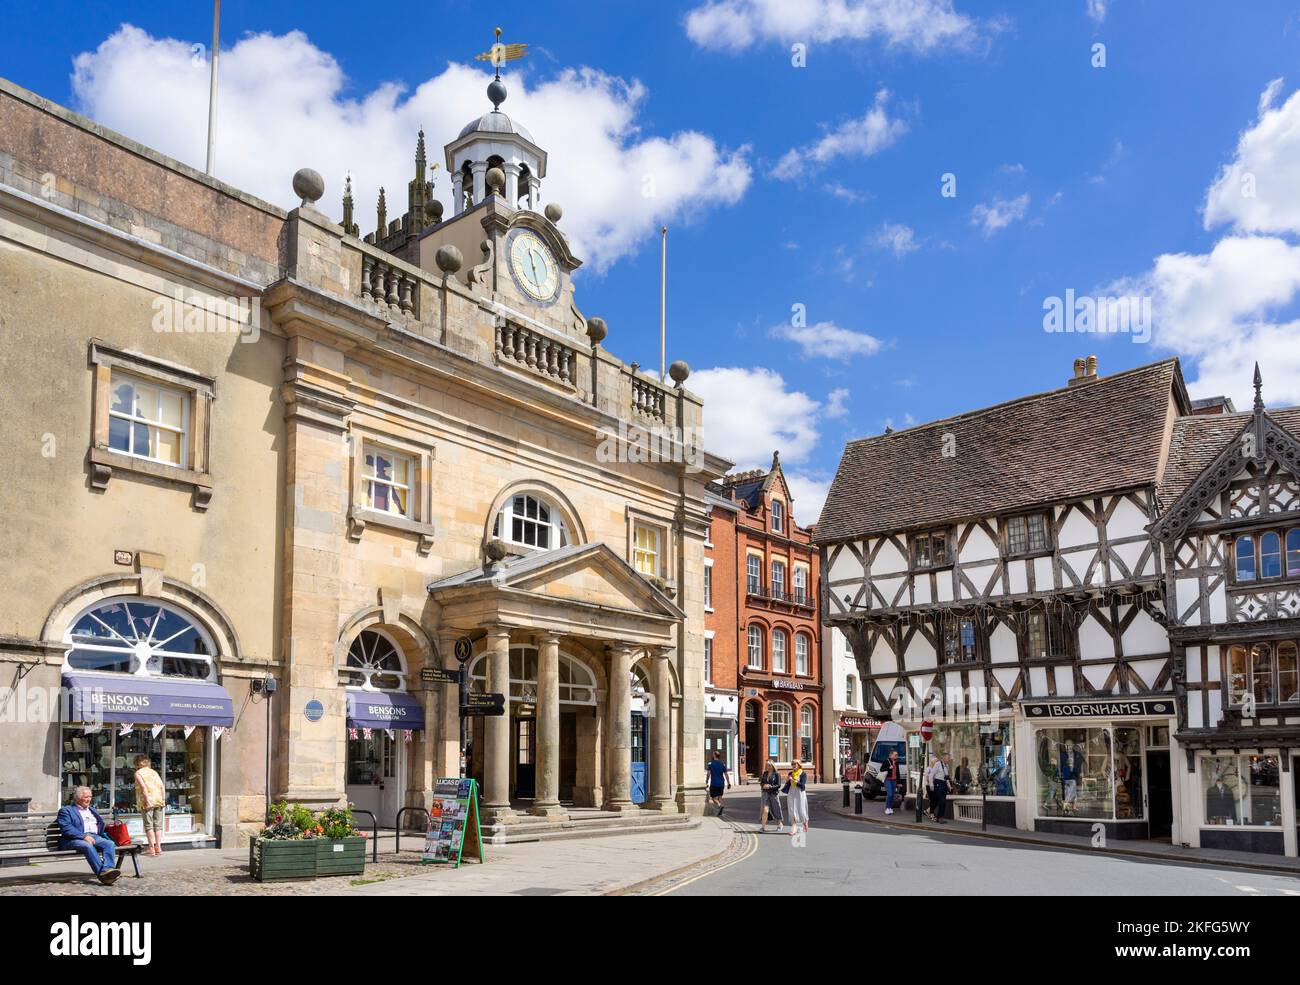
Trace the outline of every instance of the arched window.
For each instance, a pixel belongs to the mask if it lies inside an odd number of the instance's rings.
[[[1255,550],[1253,538],[1249,536],[1240,536],[1235,541],[1236,581],[1250,581],[1255,579],[1256,575]]]
[[[1300,577],[1300,526],[1287,531],[1286,538],[1286,571],[1288,577]]]
[[[805,763],[811,763],[815,760],[814,749],[814,713],[812,705],[806,703],[800,710],[800,743],[801,749],[800,758]]]
[[[772,662],[772,670],[774,674],[787,672],[787,637],[785,631],[780,629],[773,629],[771,640]]]
[[[1282,569],[1281,539],[1278,533],[1268,532],[1262,535],[1260,542],[1260,577],[1265,578],[1281,577]]]
[[[748,629],[748,668],[761,669],[763,665],[763,635],[761,627],[752,624]]]
[[[510,701],[532,703],[537,700],[538,678],[538,651],[536,647],[522,645],[510,647]],[[562,653],[559,657],[559,695],[561,704],[582,705],[596,705],[594,675],[580,662]],[[481,654],[470,666],[470,682],[481,690],[485,690],[488,654]]]
[[[544,499],[531,494],[518,494],[509,498],[501,510],[494,524],[493,536],[512,544],[544,550],[568,545],[568,537],[563,520],[558,511]]]
[[[804,676],[810,675],[810,666],[809,653],[810,649],[808,636],[800,632],[795,638],[796,674]]]
[[[140,676],[172,676],[215,681],[214,648],[207,634],[185,613],[169,604],[153,599],[130,597],[98,602],[84,611],[73,623],[64,640],[72,646],[66,657],[66,666],[71,669],[128,673]]]
[[[339,673],[345,684],[370,690],[405,691],[405,664],[400,648],[385,634],[376,630],[363,630],[353,640],[349,648],[345,669]]]
[[[777,762],[787,763],[791,761],[792,715],[790,706],[783,702],[778,701],[768,705],[768,725],[769,747],[775,747],[775,758]]]

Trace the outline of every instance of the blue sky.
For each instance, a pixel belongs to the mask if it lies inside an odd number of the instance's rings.
[[[1228,391],[1243,405],[1251,362],[1261,359],[1272,404],[1300,399],[1300,349],[1295,320],[1300,281],[1300,53],[1300,9],[1284,2],[1209,2],[1062,0],[1018,4],[936,0],[808,0],[775,24],[765,0],[694,0],[680,4],[546,2],[495,8],[508,41],[529,41],[534,50],[512,75],[506,106],[553,155],[542,198],[563,201],[566,227],[586,250],[578,303],[609,321],[611,350],[649,366],[658,364],[658,224],[669,225],[669,359],[685,358],[697,372],[689,385],[708,396],[707,446],[745,466],[765,464],[777,446],[795,483],[797,519],[812,522],[846,439],[942,417],[1065,383],[1074,357],[1097,353],[1103,374],[1179,353],[1195,395]],[[486,72],[471,58],[493,40],[484,6],[465,2],[385,3],[378,14],[354,3],[278,4],[228,0],[223,6],[223,84],[216,175],[290,206],[289,177],[296,166],[316,166],[327,178],[326,210],[335,213],[342,171],[357,174],[364,232],[374,185],[404,189],[417,125],[436,149],[486,108]],[[181,55],[211,35],[209,4],[44,4],[10,5],[10,29],[0,35],[0,74],[201,168],[206,78],[201,55],[188,72]],[[1049,334],[1042,329],[1045,298],[1116,291],[1155,299],[1154,337]],[[806,45],[806,66],[792,65],[794,43]],[[943,175],[955,175],[956,196],[941,195]],[[436,194],[449,201],[445,176],[436,176]]]

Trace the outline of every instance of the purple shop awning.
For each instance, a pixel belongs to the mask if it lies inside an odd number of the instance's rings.
[[[410,693],[371,691],[358,688],[347,688],[347,723],[348,727],[418,730],[426,728],[423,708],[419,700]]]
[[[69,693],[68,722],[93,722],[188,725],[233,727],[233,700],[226,690],[216,683],[178,678],[143,677],[85,673],[63,675],[63,684]]]

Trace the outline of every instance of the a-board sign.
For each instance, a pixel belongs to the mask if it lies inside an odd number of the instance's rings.
[[[439,778],[435,781],[434,796],[429,815],[429,821],[422,858],[422,864],[448,864],[457,869],[463,859],[476,857],[479,862],[485,861],[482,843],[476,781],[472,779]]]

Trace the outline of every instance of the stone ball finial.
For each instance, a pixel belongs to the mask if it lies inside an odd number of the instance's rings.
[[[302,168],[295,173],[292,180],[292,186],[295,193],[301,200],[302,206],[313,204],[323,196],[325,189],[323,178],[317,171],[309,168]]]
[[[608,328],[606,323],[602,318],[596,317],[587,319],[587,335],[593,345],[598,345],[608,336]]]
[[[492,167],[486,173],[485,180],[490,193],[496,195],[503,195],[505,186],[505,175],[503,170],[498,167]]]
[[[668,367],[668,374],[675,383],[678,388],[682,387],[689,376],[691,371],[688,363],[683,360],[676,360]]]
[[[441,201],[434,199],[430,205],[430,210],[432,217],[433,224],[439,224],[443,221],[444,207]]]
[[[488,542],[485,548],[485,553],[488,559],[494,564],[503,560],[508,554],[508,550],[504,542],[499,539],[493,539]]]
[[[494,111],[499,111],[499,106],[507,99],[507,91],[506,87],[499,77],[491,81],[487,89],[487,93],[489,100],[493,103]]]
[[[549,202],[544,209],[544,213],[547,219],[553,224],[558,224],[563,215],[563,210],[560,204],[555,202]]]
[[[435,262],[439,270],[446,274],[454,274],[460,270],[464,262],[462,253],[455,245],[447,244],[439,247],[435,255]]]

